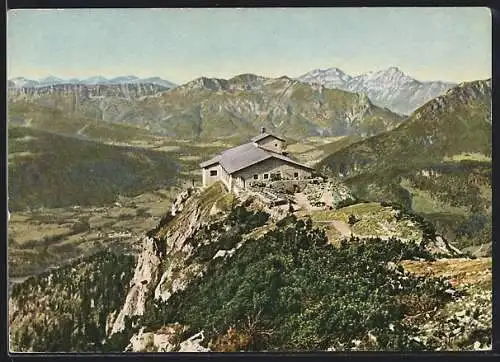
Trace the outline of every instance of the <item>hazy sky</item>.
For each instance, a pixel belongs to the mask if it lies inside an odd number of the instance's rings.
[[[337,67],[352,75],[394,66],[421,80],[437,80],[462,81],[489,78],[491,74],[491,18],[489,8],[293,8],[283,9],[263,9],[128,9],[14,10],[9,12],[7,21],[8,77],[23,76],[36,79],[51,75],[62,77],[85,77],[99,75],[109,77],[121,75],[159,76],[177,83],[183,83],[201,76],[228,78],[241,73],[254,73],[265,76],[298,76],[315,68]]]

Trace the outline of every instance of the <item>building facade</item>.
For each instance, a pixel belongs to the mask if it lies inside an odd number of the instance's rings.
[[[291,158],[284,152],[285,146],[285,140],[281,138],[267,133],[262,129],[261,134],[253,138],[250,142],[225,151],[210,160],[200,164],[202,170],[203,186],[208,186],[218,181],[222,181],[230,191],[245,189],[255,182],[268,182],[279,179],[298,180],[311,177],[314,170],[311,168],[296,161]]]

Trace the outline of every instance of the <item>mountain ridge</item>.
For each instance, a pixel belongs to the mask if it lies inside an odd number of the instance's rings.
[[[352,76],[335,67],[324,69],[315,69],[296,78],[301,81],[311,84],[321,85],[327,88],[335,88],[358,93],[361,92],[366,93],[372,102],[377,105],[382,107],[386,107],[397,113],[404,114],[409,114],[422,105],[456,85],[455,83],[438,80],[436,81],[420,81],[404,73],[399,67],[392,66],[385,69],[375,71],[371,71]]]
[[[54,76],[49,76],[38,80],[30,79],[23,77],[16,77],[9,79],[10,86],[15,88],[38,87],[42,87],[66,84],[100,85],[134,84],[154,84],[163,86],[169,88],[173,88],[177,86],[176,84],[168,80],[163,79],[157,76],[140,78],[134,75],[119,76],[111,78],[107,78],[101,75],[97,75],[86,78],[75,78],[65,79]]]
[[[328,176],[340,176],[359,198],[397,202],[422,214],[434,223],[442,233],[462,247],[472,247],[471,251],[492,252],[482,246],[491,245],[491,186],[492,168],[491,79],[462,83],[417,109],[405,122],[387,132],[355,142],[329,155],[315,166]]]
[[[367,96],[339,90],[319,88],[284,76],[279,78],[267,78],[252,74],[241,74],[229,79],[200,77],[172,89],[150,89],[139,84],[89,86],[77,85],[57,85],[52,87],[9,89],[9,104],[21,104],[34,102],[42,105],[114,123],[124,123],[144,127],[153,132],[170,136],[190,138],[213,138],[237,135],[253,135],[263,126],[290,138],[319,135],[348,135],[354,133],[372,135],[392,128],[402,120],[401,116],[373,105]]]
[[[436,98],[417,109],[407,120],[390,131],[359,141],[329,156],[334,157],[342,152],[354,155],[353,150],[358,150],[357,155],[372,153],[375,158],[369,158],[370,162],[363,163],[363,168],[356,167],[351,170],[357,174],[368,167],[375,159],[387,157],[387,153],[382,154],[376,152],[379,147],[387,146],[386,141],[392,138],[404,138],[402,134],[411,130],[413,136],[418,135],[409,140],[410,144],[396,144],[399,148],[388,147],[384,148],[394,155],[411,152],[415,153],[413,161],[418,160],[421,152],[440,158],[453,155],[452,152],[474,152],[478,149],[467,149],[468,145],[457,141],[461,136],[454,135],[452,130],[457,130],[454,126],[460,125],[468,127],[452,117],[448,118],[442,117],[448,112],[458,112],[470,106],[475,106],[476,100],[488,109],[480,109],[481,115],[491,127],[491,114],[487,113],[491,106],[491,102],[487,102],[491,97],[491,79],[471,82],[464,82],[449,90],[443,95]],[[448,134],[456,137],[451,140],[444,136],[442,141],[446,141],[446,149],[436,149],[436,142],[441,140],[437,137],[437,130],[451,123]],[[489,143],[481,147],[481,151],[491,151],[491,138]],[[476,121],[477,117],[466,118],[476,125],[481,125],[480,121]],[[324,160],[318,167],[324,167],[326,160]],[[427,149],[428,146],[433,146],[432,149]],[[349,171],[348,175],[355,175]],[[476,147],[479,142],[471,147]],[[456,146],[452,151],[451,146]],[[468,113],[464,117],[469,117]],[[412,146],[411,150],[407,147]],[[487,141],[488,137],[483,139]]]

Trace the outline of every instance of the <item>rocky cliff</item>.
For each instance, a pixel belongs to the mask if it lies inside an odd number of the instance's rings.
[[[8,89],[8,93],[9,99],[13,102],[17,102],[23,100],[33,102],[37,101],[41,102],[52,97],[72,96],[76,102],[85,102],[94,99],[101,99],[105,97],[111,97],[122,98],[130,100],[147,96],[158,95],[171,88],[152,83],[136,83],[108,84],[95,84],[91,85],[68,83],[66,84],[59,84],[47,86],[35,87],[24,86],[20,87],[12,87]],[[44,105],[50,106],[48,100]]]

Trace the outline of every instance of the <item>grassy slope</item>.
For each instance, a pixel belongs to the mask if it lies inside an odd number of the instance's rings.
[[[377,200],[389,200],[399,202],[427,216],[438,226],[439,232],[452,239],[456,239],[463,248],[475,243],[470,238],[478,238],[482,240],[479,244],[486,243],[489,237],[488,232],[484,233],[492,224],[489,220],[472,233],[462,233],[458,230],[469,227],[476,215],[484,215],[491,221],[491,154],[492,150],[490,117],[491,85],[487,85],[485,80],[466,84],[453,89],[446,95],[427,103],[419,109],[404,123],[393,130],[352,144],[333,153],[318,164],[317,168],[326,174],[335,175],[341,173],[346,176],[345,181],[359,197]],[[439,176],[426,177],[421,175],[420,171],[430,169],[438,172]],[[472,225],[472,229],[478,225]]]
[[[383,169],[405,168],[412,169],[442,163],[444,158],[467,152],[474,152],[486,155],[491,155],[491,125],[488,121],[491,113],[490,102],[491,98],[487,95],[475,97],[469,101],[461,101],[459,96],[452,93],[428,103],[415,112],[407,121],[393,130],[350,145],[324,159],[319,166],[327,171],[342,172],[343,165],[357,165],[359,170],[348,172],[352,175],[370,172],[377,172]],[[444,106],[439,107],[439,102],[445,102]]]
[[[153,186],[165,186],[172,183],[177,173],[177,166],[163,153],[128,147],[112,146],[90,141],[85,141],[53,134],[39,130],[21,127],[9,127],[8,133],[9,171],[8,187],[9,207],[14,210],[42,207],[59,207],[77,204],[81,205],[98,204],[115,201],[117,194],[135,194]]]

